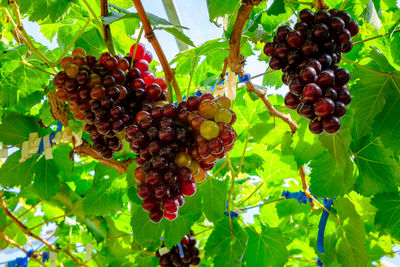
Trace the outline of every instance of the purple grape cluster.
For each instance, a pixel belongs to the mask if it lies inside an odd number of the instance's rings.
[[[141,110],[144,101],[165,101],[167,97],[165,80],[161,78],[156,78],[153,72],[149,70],[149,64],[152,59],[151,53],[145,50],[144,45],[140,45],[131,68],[132,56],[112,55],[107,52],[103,53],[98,60],[95,56],[86,55],[85,49],[75,48],[72,52],[72,56],[65,56],[60,63],[63,70],[58,73],[53,80],[56,90],[56,96],[59,101],[68,101],[68,106],[75,119],[85,122],[84,130],[90,134],[93,145],[93,149],[105,159],[112,159],[115,152],[120,151],[123,147],[120,139],[126,128],[133,124],[137,112]]]
[[[178,107],[172,104],[167,104],[163,106],[157,105],[144,104],[141,111],[137,113],[134,124],[127,128],[126,133],[126,139],[130,144],[132,151],[138,154],[136,160],[138,167],[135,171],[135,178],[139,184],[138,189],[138,196],[143,200],[142,204],[142,208],[149,213],[150,220],[156,223],[164,217],[169,220],[173,220],[177,217],[179,207],[185,203],[184,196],[192,196],[196,191],[196,186],[194,176],[200,174],[200,165],[191,158],[187,150],[194,145],[194,136],[182,122],[178,119]]]
[[[196,243],[196,239],[192,230],[189,234],[184,236],[180,243],[183,251],[183,257],[181,257],[178,245],[173,247],[167,253],[163,254],[163,248],[165,248],[164,243],[161,249],[157,250],[156,255],[159,260],[159,265],[162,267],[173,267],[177,266],[188,267],[192,265],[199,265],[200,263],[199,251],[197,247],[195,247]]]
[[[300,21],[295,24],[294,29],[288,26],[279,26],[273,41],[265,44],[264,53],[271,58],[268,65],[273,69],[283,71],[282,80],[284,84],[288,85],[290,90],[285,97],[285,105],[291,109],[297,109],[298,114],[305,118],[310,119],[309,128],[312,133],[319,134],[324,131],[331,134],[335,133],[340,129],[341,123],[340,119],[347,111],[346,107],[351,101],[351,95],[346,85],[350,79],[350,73],[345,69],[336,66],[342,60],[342,53],[348,53],[353,47],[352,37],[359,33],[359,26],[356,20],[352,19],[349,13],[335,9],[318,11],[314,14],[311,9],[304,9],[299,13]]]

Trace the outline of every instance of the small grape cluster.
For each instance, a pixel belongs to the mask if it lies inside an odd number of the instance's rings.
[[[279,26],[273,41],[264,45],[264,53],[271,58],[268,65],[275,70],[282,69],[283,73],[282,78],[283,83],[289,86],[290,91],[285,97],[285,105],[291,109],[297,109],[298,114],[310,120],[309,128],[312,133],[319,134],[323,131],[327,133],[335,133],[340,129],[341,123],[340,119],[347,111],[346,107],[351,101],[351,95],[346,85],[350,79],[350,74],[347,70],[336,66],[342,59],[342,52],[347,53],[352,49],[353,45],[351,38],[359,32],[359,25],[347,12],[334,9],[328,10],[320,10],[314,14],[311,9],[303,9],[299,14],[300,21],[295,24],[294,29],[288,26]]]
[[[136,160],[138,167],[135,171],[135,179],[139,183],[137,195],[143,200],[142,208],[149,213],[150,220],[157,223],[164,217],[168,220],[173,220],[177,217],[179,208],[185,203],[184,196],[192,196],[196,191],[196,182],[202,182],[207,176],[207,171],[213,169],[216,160],[222,158],[226,152],[232,150],[234,141],[238,138],[231,125],[236,119],[236,115],[229,108],[231,103],[229,99],[223,96],[215,99],[211,94],[204,94],[200,97],[196,96],[190,96],[187,101],[183,101],[177,106],[172,104],[156,105],[144,104],[141,111],[137,113],[134,124],[126,129],[126,138],[133,152],[138,153]]]
[[[226,153],[232,150],[234,143],[237,139],[237,134],[232,125],[236,120],[236,114],[230,109],[231,101],[225,96],[215,98],[210,94],[204,94],[200,97],[196,96],[191,96],[187,99],[186,106],[180,110],[178,116],[180,116],[181,120],[188,124],[195,133],[195,148],[191,152],[191,157],[200,162],[199,163],[201,168],[206,171],[211,170],[215,167],[216,160],[224,157]]]
[[[195,239],[193,231],[190,231],[190,233],[184,236],[180,243],[183,251],[183,256],[180,255],[179,247],[177,246],[172,247],[171,250],[168,251],[164,245],[158,250],[157,249],[156,255],[159,260],[159,265],[162,267],[172,267],[179,266],[188,267],[192,265],[199,265],[200,263],[199,251],[197,247],[195,247],[196,243],[196,239]]]
[[[72,52],[72,57],[68,56],[61,59],[61,67],[65,70],[58,73],[52,82],[57,87],[56,96],[61,101],[68,101],[68,106],[75,119],[85,122],[85,131],[90,134],[94,150],[106,159],[111,159],[117,151],[122,149],[122,137],[126,128],[133,124],[137,112],[141,110],[144,101],[165,101],[167,97],[165,80],[161,78],[156,78],[153,72],[149,70],[149,64],[152,60],[152,54],[145,49],[144,45],[140,44],[131,46],[130,54],[126,56],[118,55],[114,56],[107,52],[103,53],[98,60],[95,56],[86,55],[85,49],[75,48]],[[131,63],[134,52],[134,61]]]

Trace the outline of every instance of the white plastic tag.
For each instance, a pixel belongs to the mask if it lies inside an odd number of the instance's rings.
[[[85,261],[90,261],[92,252],[93,250],[93,244],[90,244],[90,243],[86,245],[86,250]]]
[[[50,260],[50,267],[56,267],[56,264],[57,252],[51,251],[49,256]]]

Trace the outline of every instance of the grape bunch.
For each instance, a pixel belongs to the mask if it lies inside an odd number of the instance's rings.
[[[161,78],[156,78],[153,72],[149,70],[149,64],[152,59],[152,55],[142,44],[132,45],[130,54],[124,57],[120,55],[114,56],[107,52],[103,53],[98,60],[95,56],[86,55],[85,49],[75,48],[72,52],[72,56],[64,57],[61,61],[61,66],[63,70],[56,75],[53,82],[56,87],[56,95],[59,101],[68,101],[68,106],[75,119],[85,122],[84,130],[90,134],[93,145],[93,149],[105,159],[112,159],[114,152],[122,150],[122,139],[126,128],[133,124],[136,113],[140,111],[145,101],[165,101],[167,97],[165,80]],[[135,54],[133,62],[131,57]]]
[[[236,119],[234,112],[230,110],[230,100],[224,96],[215,98],[210,94],[205,94],[200,97],[196,96],[190,96],[187,101],[183,101],[177,106],[170,104],[160,105],[147,103],[142,106],[142,110],[136,114],[135,123],[126,129],[126,138],[133,152],[138,154],[136,158],[137,168],[134,175],[139,185],[137,193],[142,200],[142,208],[149,213],[150,220],[157,223],[164,217],[168,220],[174,220],[178,215],[178,211],[185,201],[184,196],[192,196],[196,191],[196,182],[201,182],[207,177],[207,171],[214,168],[216,160],[222,158],[226,152],[232,149],[237,136],[231,125]]]
[[[193,145],[194,139],[193,135],[184,125],[179,122],[178,115],[178,108],[172,104],[167,104],[163,106],[158,105],[144,104],[141,111],[137,113],[134,124],[126,129],[126,140],[128,141],[133,152],[137,153],[136,160],[138,167],[135,171],[134,176],[139,185],[137,192],[139,197],[143,200],[142,205],[143,210],[149,212],[150,221],[158,222],[164,217],[169,220],[173,220],[177,217],[179,207],[185,203],[184,196],[192,196],[196,191],[195,177],[201,173],[199,164],[191,159],[187,152],[189,147]]]
[[[348,53],[353,47],[352,37],[359,33],[359,25],[347,12],[334,9],[328,11],[323,9],[318,11],[314,14],[311,9],[303,9],[299,14],[300,21],[295,24],[293,29],[288,26],[279,26],[273,41],[265,44],[264,53],[270,57],[269,66],[274,70],[282,69],[283,73],[282,78],[283,83],[289,86],[290,92],[284,97],[285,105],[291,109],[297,109],[298,114],[305,118],[310,119],[309,128],[312,133],[319,134],[323,131],[332,134],[337,132],[341,125],[340,117],[344,116],[347,111],[346,107],[351,101],[351,95],[346,85],[350,79],[350,73],[345,69],[336,66],[342,60],[342,53]]]
[[[169,251],[163,244],[161,248],[157,250],[156,255],[159,260],[159,265],[162,267],[171,267],[180,266],[187,267],[193,265],[200,265],[199,249],[195,247],[196,243],[196,239],[195,239],[193,231],[190,231],[190,233],[184,236],[180,243],[182,250],[183,254],[182,258],[178,246],[174,246]]]

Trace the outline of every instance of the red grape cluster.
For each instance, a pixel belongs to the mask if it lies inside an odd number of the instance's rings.
[[[200,265],[199,249],[195,247],[196,243],[196,240],[192,231],[190,233],[184,236],[180,243],[182,250],[183,254],[182,258],[178,246],[174,246],[168,251],[163,244],[161,248],[157,250],[156,255],[159,260],[159,265],[162,267],[172,267],[179,266],[188,267],[192,265]]]
[[[347,12],[334,9],[328,10],[320,10],[314,14],[310,9],[304,9],[299,13],[300,21],[295,24],[294,29],[288,26],[279,27],[273,41],[264,45],[264,53],[271,58],[268,65],[275,70],[282,69],[283,73],[282,78],[283,83],[289,86],[290,91],[285,97],[285,105],[291,109],[296,109],[299,114],[305,118],[310,119],[309,128],[312,133],[319,134],[323,131],[327,133],[336,133],[340,128],[341,123],[339,118],[346,114],[346,107],[351,101],[351,95],[346,85],[350,79],[350,72],[335,65],[341,61],[342,57],[341,52],[347,53],[352,49],[353,45],[351,38],[359,32],[359,25]]]
[[[139,43],[132,63],[132,56],[136,46],[132,46],[130,55],[124,57],[120,55],[114,56],[107,52],[103,53],[99,59],[93,56],[87,56],[85,50],[81,48],[75,48],[72,53],[72,57],[68,56],[62,59],[61,66],[64,70],[58,73],[52,82],[57,87],[56,96],[61,101],[68,101],[69,109],[76,120],[85,121],[85,129],[91,136],[94,150],[106,159],[111,159],[116,151],[120,151],[122,147],[121,139],[124,134],[125,129],[134,123],[136,113],[141,110],[144,101],[165,101],[167,97],[165,80],[161,78],[156,78],[153,72],[149,70],[149,64],[152,59],[152,55],[143,45]]]
[[[227,97],[223,96],[215,98],[210,94],[204,94],[200,97],[196,96],[190,96],[180,110],[178,115],[182,121],[189,125],[195,133],[195,148],[190,153],[192,157],[199,162],[201,168],[206,171],[214,169],[215,161],[224,157],[226,152],[231,151],[238,135],[231,125],[236,121],[236,115],[231,109],[230,111],[231,102]]]
[[[229,109],[231,103],[229,99],[225,97],[214,98],[211,94],[205,94],[200,97],[196,96],[190,96],[187,101],[183,101],[177,106],[172,104],[156,105],[144,104],[141,111],[137,113],[134,124],[126,129],[126,138],[133,152],[138,153],[136,160],[138,167],[135,172],[135,178],[139,184],[138,189],[138,196],[143,200],[142,208],[149,213],[150,219],[154,222],[158,222],[164,217],[168,220],[173,220],[177,217],[179,208],[184,204],[184,196],[192,196],[196,191],[196,182],[202,182],[206,177],[206,172],[215,166],[215,161],[223,157],[225,153],[233,148],[233,144],[237,137],[236,133],[231,125],[236,119],[234,112]]]

